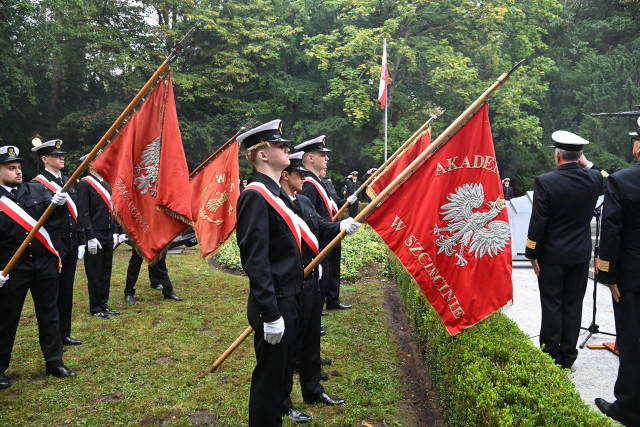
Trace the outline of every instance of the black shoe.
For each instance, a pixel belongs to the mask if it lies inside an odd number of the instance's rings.
[[[158,290],[158,291],[162,291],[163,289],[163,285],[159,283],[153,284],[152,282],[150,285],[151,289]]]
[[[329,314],[329,313],[328,311],[324,311],[324,309],[321,313],[322,316],[325,316]]]
[[[285,417],[297,423],[307,423],[311,422],[312,418],[312,417],[306,414],[305,414],[294,407],[291,407],[284,415]]]
[[[128,304],[134,304],[135,302],[133,295],[128,295],[127,293],[124,298],[124,302]]]
[[[76,373],[72,371],[63,364],[57,367],[53,368],[47,368],[47,373],[56,377],[60,378],[64,378],[74,376],[76,376]]]
[[[181,301],[185,299],[183,298],[178,296],[174,293],[170,293],[172,294],[166,294],[164,295],[164,299],[171,299],[177,301]]]
[[[102,312],[96,312],[98,313],[93,313],[93,316],[103,319],[109,319],[109,317],[106,313]]]
[[[64,337],[63,340],[63,344],[68,345],[75,346],[82,345],[82,341],[80,340],[69,337]]]
[[[321,372],[320,379],[321,381],[325,381],[329,380],[329,376],[326,372],[322,371]]]
[[[344,304],[340,302],[337,302],[339,303],[329,305],[328,303],[327,305],[327,309],[330,310],[344,310],[352,308],[352,305],[348,304]]]
[[[111,310],[110,308],[106,307],[103,311],[110,315],[119,315],[120,313],[119,311]]]
[[[4,389],[9,388],[11,384],[9,379],[4,374],[0,374],[0,389]]]
[[[323,324],[321,324],[320,327],[321,329],[325,329],[325,325]]]
[[[323,329],[320,330],[320,335],[321,337],[326,335],[326,331]]]
[[[624,424],[626,424],[620,419],[619,415],[612,410],[612,403],[609,402],[601,398],[596,398],[595,403],[598,408],[602,413],[611,418]]]
[[[61,348],[63,349],[63,353],[67,351],[66,347],[64,346]]]
[[[324,366],[330,366],[332,364],[332,360],[330,359],[321,359],[321,365]]]
[[[307,402],[310,403],[322,403],[331,406],[341,405],[345,403],[345,399],[335,399],[330,396],[325,392],[317,396],[316,395],[316,400],[312,402]]]

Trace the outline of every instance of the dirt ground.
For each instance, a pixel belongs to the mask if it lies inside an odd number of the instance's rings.
[[[388,279],[381,281],[380,274],[380,267],[375,265],[367,265],[361,271],[361,278],[357,282],[381,286],[385,288],[385,301],[384,306],[387,313],[387,325],[393,333],[400,349],[399,356],[402,362],[401,366],[404,388],[402,407],[406,410],[407,416],[405,426],[424,426],[435,427],[448,426],[438,399],[436,390],[424,365],[424,360],[415,339],[406,314],[395,282]],[[219,263],[212,257],[209,261],[210,265],[219,270],[230,274],[243,275],[243,271],[229,269]]]

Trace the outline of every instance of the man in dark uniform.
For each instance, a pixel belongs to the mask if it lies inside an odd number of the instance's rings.
[[[502,184],[503,193],[505,200],[511,200],[514,196],[513,188],[510,185],[510,178],[507,178],[503,179]]]
[[[77,208],[78,198],[75,186],[71,186],[68,191],[70,199],[62,210],[66,213],[59,218],[49,220],[46,227],[52,239],[54,246],[58,251],[60,255],[62,266],[59,276],[58,309],[60,320],[60,327],[63,345],[81,345],[82,341],[71,337],[71,323],[73,300],[73,290],[77,261],[84,256],[84,240],[82,233],[82,227],[78,223],[78,212]],[[44,166],[43,172],[35,178],[35,181],[42,183],[52,195],[59,189],[65,185],[68,180],[61,172],[65,165],[65,152],[61,149],[62,141],[58,139],[45,142],[31,149],[39,156]]]
[[[600,398],[595,399],[596,406],[606,415],[628,426],[640,426],[640,336],[640,284],[637,267],[640,263],[640,162],[634,165],[613,174],[607,180],[603,207],[602,228],[598,266],[598,281],[608,285],[612,294],[619,356],[619,369],[614,391],[616,401],[610,403]],[[640,161],[640,129],[631,133],[633,137],[633,157]]]
[[[549,354],[555,362],[565,368],[570,368],[576,359],[578,352],[576,346],[579,335],[583,300],[587,285],[588,267],[592,249],[590,223],[597,200],[603,191],[603,174],[592,168],[593,164],[587,161],[582,152],[582,148],[588,141],[567,131],[557,131],[552,134],[556,151],[554,155],[557,169],[535,178],[532,212],[529,227],[525,256],[530,259],[538,279],[542,311],[540,342],[543,351]]]
[[[304,152],[303,159],[303,164],[309,171],[305,180],[301,194],[309,198],[316,212],[327,221],[331,221],[338,210],[338,205],[329,192],[337,194],[332,185],[328,187],[327,183],[321,180],[326,177],[327,164],[329,159],[327,152],[332,151],[325,146],[325,135],[300,143],[295,148]],[[325,301],[328,309],[349,309],[352,305],[344,304],[340,301],[339,292],[340,252],[341,244],[332,249],[332,253],[320,263],[323,269],[323,276],[320,280],[320,286],[322,294],[322,300]],[[320,250],[324,249],[331,241],[320,240]],[[355,203],[357,197],[353,195],[346,200],[350,203]],[[332,275],[338,275],[338,280],[332,279]],[[337,202],[344,202],[342,199]]]
[[[31,292],[39,327],[39,341],[46,363],[46,372],[57,377],[67,377],[76,375],[62,363],[63,348],[60,332],[60,323],[57,306],[58,290],[58,267],[60,259],[47,232],[43,226],[8,275],[0,271],[0,389],[10,388],[10,380],[4,374],[10,363],[12,350],[24,302],[28,291]],[[68,197],[67,193],[57,193],[52,197],[41,183],[22,183],[21,159],[18,148],[14,146],[2,146],[0,150],[0,266],[5,267],[50,203],[64,206]],[[64,209],[55,209],[51,217],[57,218],[65,214]]]
[[[321,295],[318,279],[318,268],[305,277],[302,293],[302,305],[295,350],[295,359],[299,365],[301,389],[303,398],[306,403],[323,403],[331,406],[343,404],[345,399],[336,399],[327,394],[320,382],[321,377],[320,332],[322,304]],[[315,210],[310,200],[302,194],[295,195],[302,190],[305,175],[308,171],[302,164],[303,151],[289,156],[290,164],[282,173],[280,181],[283,188],[292,201],[294,211],[304,222],[313,236],[311,239],[303,239],[302,258],[303,266],[307,266],[319,252],[318,239],[331,240],[343,229],[349,234],[353,234],[360,226],[351,218],[338,222],[330,222],[323,219]],[[292,386],[292,368],[288,372],[286,394],[284,405],[285,416],[297,422],[306,422],[311,421],[311,417],[301,412],[294,407],[290,397]]]
[[[109,315],[119,315],[118,311],[111,310],[107,305],[109,298],[112,267],[113,250],[119,239],[118,229],[114,221],[109,185],[97,176],[90,174],[80,180],[78,184],[78,190],[79,208],[84,235],[87,245],[87,250],[84,258],[85,270],[87,276],[89,296],[89,308],[92,315],[102,319],[109,319]]]
[[[279,120],[274,120],[242,134],[236,139],[244,145],[246,159],[257,169],[253,181],[240,195],[237,205],[237,226],[236,231],[242,266],[248,277],[250,286],[247,308],[248,320],[254,331],[254,348],[256,356],[256,366],[252,374],[249,406],[249,426],[282,426],[283,406],[287,374],[293,355],[300,305],[300,295],[304,274],[297,231],[289,226],[295,215],[291,201],[279,184],[281,171],[289,165],[288,153],[290,142],[282,137]]]
[[[166,253],[154,264],[148,266],[148,272],[150,283],[150,287],[155,290],[161,290],[165,299],[181,301],[184,299],[178,296],[174,293],[172,282],[168,274],[168,270],[166,264]],[[134,248],[129,261],[124,292],[124,299],[126,303],[134,304],[135,287],[139,274],[143,260]]]
[[[357,217],[360,197],[359,194],[355,194],[360,187],[361,186],[361,182],[357,180],[358,174],[357,170],[350,173],[350,179],[347,179],[346,183],[346,187],[345,198],[352,195],[356,195],[356,200],[354,203],[350,204],[348,208],[349,216],[353,218]]]

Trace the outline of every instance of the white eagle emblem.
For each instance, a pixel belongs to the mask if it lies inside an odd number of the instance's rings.
[[[441,228],[436,224],[434,228],[434,235],[438,236],[435,243],[439,246],[438,254],[444,252],[449,256],[455,255],[457,259],[456,265],[464,267],[469,263],[464,257],[464,253],[467,246],[469,254],[473,253],[476,258],[481,258],[487,253],[492,257],[502,251],[509,244],[510,236],[509,224],[504,221],[492,221],[501,211],[505,206],[505,200],[499,197],[496,201],[490,201],[486,203],[490,210],[483,212],[473,210],[480,208],[484,203],[484,192],[482,184],[465,184],[447,196],[448,202],[441,207],[441,213],[444,221],[448,221],[446,227]],[[460,244],[459,250],[455,247]]]
[[[160,157],[161,141],[161,137],[157,137],[154,141],[147,145],[141,156],[141,162],[135,165],[134,169],[134,173],[137,177],[133,179],[133,184],[137,186],[137,190],[139,190],[141,195],[145,195],[148,191],[151,196],[155,197],[157,193],[157,185],[158,181]]]

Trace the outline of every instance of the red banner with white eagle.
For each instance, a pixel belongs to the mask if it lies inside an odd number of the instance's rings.
[[[193,214],[194,229],[199,243],[202,257],[208,258],[214,255],[218,250],[233,234],[236,224],[236,206],[240,191],[239,188],[238,142],[234,141],[231,145],[226,148],[190,180],[191,196],[191,207]]]
[[[391,164],[371,183],[367,189],[367,193],[372,200],[381,192],[399,175],[403,172],[405,168],[423,152],[431,143],[431,128],[430,126],[395,158]]]
[[[442,146],[412,175],[402,184],[368,217],[367,221],[390,247],[416,281],[443,321],[449,333],[453,335],[475,324],[511,301],[513,292],[511,277],[512,264],[509,222],[497,166],[488,115],[488,107],[486,103],[447,143]]]
[[[159,258],[172,240],[187,228],[187,222],[191,222],[191,209],[189,193],[189,174],[179,128],[170,74],[161,80],[139,109],[129,119],[125,126],[91,166],[112,186],[112,200],[119,219],[133,245],[144,258],[152,263]]]

